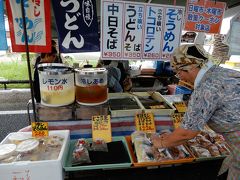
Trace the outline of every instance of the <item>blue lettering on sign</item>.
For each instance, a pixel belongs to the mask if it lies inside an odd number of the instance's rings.
[[[152,43],[151,42],[155,39],[154,34],[155,36],[156,24],[156,11],[153,10],[151,6],[149,9],[148,16],[146,22],[147,20],[146,29],[146,36],[145,40],[146,40],[145,48],[145,52],[150,52],[154,47]]]
[[[39,1],[35,1],[34,4],[34,16],[32,17],[28,17],[28,13],[26,13],[29,7],[29,0],[23,0],[23,3],[25,11],[25,20],[27,32],[27,38],[29,43],[34,43],[40,41],[43,37],[43,30],[36,31],[37,27],[37,25],[43,21],[42,18],[37,18],[40,14],[41,12],[36,9],[40,6],[40,2]],[[14,20],[18,26],[20,30],[19,29],[16,33],[17,36],[21,38],[21,42],[24,43],[25,41],[25,37],[23,31],[24,33],[23,26],[23,18],[21,17],[16,17]],[[16,4],[20,4],[22,2],[19,0],[15,0]]]
[[[104,79],[102,78],[87,79],[81,78],[80,81],[83,85],[97,85],[101,83],[101,84],[104,83]]]
[[[42,84],[51,85],[59,85],[68,84],[68,80],[66,78],[60,79],[58,79],[54,78],[56,79],[50,78],[47,79],[43,78],[42,82],[44,83]]]
[[[169,42],[174,40],[175,38],[175,34],[174,36],[173,30],[174,30],[176,26],[175,23],[176,19],[178,19],[178,11],[177,13],[176,9],[168,9],[168,13],[167,11],[166,16],[168,16],[168,20],[166,24],[167,30],[164,35],[165,45],[164,43],[163,51],[172,52],[174,47],[169,45]]]

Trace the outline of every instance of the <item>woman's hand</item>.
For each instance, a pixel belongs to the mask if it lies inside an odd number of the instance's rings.
[[[151,141],[152,143],[155,148],[163,148],[162,139],[162,137],[160,136],[158,136],[154,134],[154,135],[151,136]]]
[[[151,140],[153,144],[154,147],[159,148],[166,148],[180,145],[185,143],[186,141],[191,139],[195,137],[200,131],[194,131],[181,128],[177,128],[171,133],[165,133],[160,136],[153,135],[151,138]]]

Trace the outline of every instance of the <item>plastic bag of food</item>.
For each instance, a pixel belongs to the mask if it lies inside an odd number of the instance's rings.
[[[86,139],[82,138],[81,138],[77,140],[75,144],[75,147],[78,147],[82,145],[84,147],[88,149],[86,150],[91,150],[90,144]]]
[[[211,133],[210,136],[213,140],[214,143],[218,143],[216,142],[221,143],[225,141],[225,140],[223,136],[219,134],[215,133]]]
[[[226,143],[222,142],[223,143],[216,142],[215,144],[218,148],[219,151],[221,155],[226,155],[224,156],[229,155],[230,155],[231,152],[230,151],[227,147]]]
[[[220,153],[217,146],[213,144],[207,147],[207,148],[211,155],[214,156],[220,156]]]
[[[169,152],[167,148],[153,148],[154,159],[157,161],[160,161],[173,159],[173,158]]]
[[[206,149],[202,147],[198,146],[192,146],[190,147],[193,152],[195,156],[200,157],[211,157],[211,156],[210,152]]]
[[[75,165],[80,164],[91,163],[91,162],[87,148],[80,144],[80,145],[75,148],[72,154],[72,164]]]
[[[193,139],[191,139],[187,141],[187,145],[190,147],[191,146],[197,146],[198,144],[195,138]]]
[[[102,139],[97,139],[97,140],[92,142],[91,149],[91,150],[95,151],[99,151],[108,152],[108,148],[106,142]]]
[[[136,140],[142,139],[145,139],[146,137],[146,133],[142,131],[134,131],[131,135],[131,139],[133,144]]]
[[[207,139],[203,136],[199,134],[199,136],[198,134],[195,138],[198,143],[199,144],[203,147],[206,148],[211,145],[213,144],[210,142],[211,141]]]
[[[136,144],[135,148],[136,154],[138,161],[139,162],[150,162],[154,161],[154,157],[151,146],[146,145],[142,144]]]
[[[170,153],[174,159],[180,159],[187,158],[191,155],[189,153],[183,145],[179,145],[181,146],[172,147],[168,148],[168,149]]]

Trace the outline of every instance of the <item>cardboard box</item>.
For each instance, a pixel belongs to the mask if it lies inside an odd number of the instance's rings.
[[[49,135],[56,135],[61,137],[64,138],[64,139],[61,150],[57,159],[53,160],[30,161],[22,161],[14,162],[10,163],[0,164],[0,180],[11,180],[15,179],[28,180],[45,180],[49,179],[54,180],[63,180],[64,178],[63,164],[66,158],[67,148],[68,150],[70,140],[69,138],[69,134],[70,134],[69,130],[59,130],[57,131],[49,131]],[[0,144],[9,143],[8,137],[13,133],[10,133]],[[23,133],[28,135],[31,136],[31,132],[13,132],[16,133]]]

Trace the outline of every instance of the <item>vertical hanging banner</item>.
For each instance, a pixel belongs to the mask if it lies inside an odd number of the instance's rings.
[[[59,48],[61,53],[67,53],[88,52],[95,52],[100,51],[100,47],[98,29],[97,15],[96,8],[96,4],[95,0],[67,0],[63,1],[57,0],[59,1],[52,1],[55,3],[52,3],[55,17],[58,31]]]
[[[142,44],[143,24],[144,9],[144,5],[134,4],[130,3],[126,3],[125,6],[124,21],[124,31],[122,43],[123,43],[123,59],[139,59],[141,58]]]
[[[123,1],[111,1],[103,0],[101,5],[102,9],[101,20],[101,58],[108,60],[120,60],[118,59],[127,60],[131,59],[146,60],[170,60],[172,52],[180,43],[184,12],[185,8],[180,6],[172,6],[156,4],[142,3]]]
[[[29,47],[29,52],[51,52],[51,25],[50,4],[49,0],[36,1],[24,0],[25,17],[27,33],[28,37],[27,36]],[[6,0],[6,5],[10,30],[11,41],[12,45],[12,50],[15,52],[26,52],[25,42],[23,22],[22,14],[21,9],[21,0]]]
[[[171,58],[171,54],[173,53],[174,49],[178,47],[181,41],[181,37],[183,16],[183,9],[179,8],[169,7],[170,8],[166,8],[165,16],[165,20],[163,33],[162,48],[162,60],[170,60]]]
[[[6,50],[8,49],[7,44],[6,33],[5,28],[4,15],[3,4],[3,0],[0,0],[0,43],[1,41],[0,46],[0,50]]]
[[[164,9],[163,7],[159,7],[157,6],[153,7],[149,5],[147,5],[146,8],[146,14],[144,38],[143,50],[142,59],[160,59],[161,57],[161,48],[162,50],[161,44],[163,29],[163,19]]]
[[[209,33],[214,33],[218,34],[220,31],[221,26],[226,4],[225,2],[212,1],[204,0],[188,0],[187,3],[186,7],[187,7],[186,11],[185,30],[188,31],[193,31]]]

